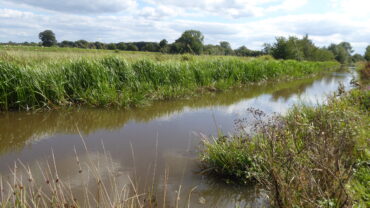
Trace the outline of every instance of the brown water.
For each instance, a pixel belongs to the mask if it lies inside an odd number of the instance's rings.
[[[37,168],[37,162],[43,161],[50,156],[53,149],[60,176],[72,184],[72,188],[78,191],[81,184],[90,182],[82,180],[78,174],[75,158],[74,147],[82,161],[86,155],[77,128],[81,133],[86,141],[90,156],[93,160],[99,162],[102,177],[105,173],[105,162],[102,145],[112,158],[113,169],[121,176],[121,183],[125,184],[129,183],[126,176],[131,175],[144,187],[152,176],[156,165],[155,179],[158,190],[162,190],[164,173],[167,169],[169,175],[167,183],[168,204],[173,204],[181,184],[180,198],[185,199],[180,201],[182,207],[186,204],[190,190],[196,187],[192,193],[190,201],[190,207],[233,207],[237,205],[242,206],[260,207],[267,204],[263,194],[256,187],[241,187],[229,186],[209,180],[196,173],[199,169],[197,159],[197,152],[200,142],[199,134],[210,135],[216,135],[218,127],[225,133],[232,133],[234,129],[233,120],[247,116],[246,108],[252,107],[260,109],[268,113],[276,112],[284,113],[293,105],[301,102],[311,104],[324,103],[327,95],[335,91],[341,81],[348,89],[353,75],[348,72],[336,72],[312,78],[278,83],[268,83],[250,86],[243,89],[236,89],[216,94],[210,94],[190,99],[164,102],[158,102],[150,106],[130,110],[98,109],[91,109],[83,108],[79,109],[37,113],[16,112],[0,113],[0,175],[7,175],[10,169],[18,159],[32,168]]]

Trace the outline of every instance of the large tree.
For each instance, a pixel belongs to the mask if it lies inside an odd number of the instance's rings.
[[[341,63],[344,64],[350,63],[351,61],[351,57],[352,49],[351,45],[347,42],[342,42],[342,43],[335,45],[337,44],[331,44],[328,48],[328,50],[332,51],[332,52],[334,55],[336,60]]]
[[[272,44],[265,44],[263,52],[267,54],[271,54],[273,56],[278,59],[293,59],[297,60],[320,61],[325,61],[334,60],[333,52],[325,48],[320,48],[314,45],[314,43],[308,37],[306,34],[303,38],[291,37],[287,38],[283,37],[277,37],[275,43],[271,45]],[[346,53],[345,47],[348,47],[351,51],[350,45],[343,44],[345,45],[339,47]]]
[[[180,38],[176,40],[174,44],[177,51],[177,52],[182,53],[188,53],[197,54],[201,54],[203,50],[203,44],[204,38],[203,34],[199,31],[195,30],[187,30],[182,34]]]
[[[57,42],[54,32],[51,30],[46,30],[44,31],[39,33],[39,38],[42,42],[42,45],[48,47],[50,47],[56,44],[57,44]]]
[[[370,61],[370,45],[368,46],[367,46],[364,56],[364,58],[368,61]]]

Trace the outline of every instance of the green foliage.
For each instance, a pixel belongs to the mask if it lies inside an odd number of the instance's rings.
[[[278,59],[291,59],[298,60],[303,61],[301,60],[318,61],[329,61],[334,60],[334,55],[329,51],[323,48],[319,48],[315,46],[311,40],[310,40],[307,35],[301,39],[294,37],[290,37],[287,39],[283,37],[278,37],[273,45],[267,44],[264,45],[264,52],[273,56]]]
[[[89,42],[85,40],[79,40],[74,43],[75,47],[80,48],[88,48],[89,46]]]
[[[126,50],[127,49],[127,45],[125,43],[121,42],[117,44],[117,49],[122,50]]]
[[[368,61],[370,61],[370,45],[368,46],[367,46],[364,56],[364,58]]]
[[[198,88],[222,90],[237,85],[273,79],[280,79],[292,77],[302,77],[329,69],[338,65],[333,62],[306,62],[266,60],[259,59],[253,60],[246,60],[234,57],[222,58],[209,58],[205,57],[197,58],[191,55],[184,55],[180,57],[174,56],[168,61],[157,61],[141,58],[130,61],[116,57],[101,57],[65,59],[58,61],[46,61],[42,59],[35,59],[35,62],[23,62],[22,59],[12,61],[8,58],[0,63],[0,110],[18,109],[51,108],[58,106],[81,104],[96,106],[124,106],[137,105],[147,101],[159,99],[166,99],[193,94]]]
[[[203,34],[199,31],[193,30],[187,30],[182,34],[180,38],[176,40],[174,44],[175,44],[177,52],[182,53],[187,53],[198,54],[198,55],[202,53],[203,49],[203,44],[204,38]]]
[[[242,46],[234,50],[233,50],[228,42],[222,40],[218,45],[208,44],[203,46],[204,36],[200,31],[194,30],[186,30],[174,43],[170,44],[165,38],[159,42],[146,42],[142,41],[138,42],[129,42],[111,43],[107,44],[99,42],[89,42],[84,40],[72,41],[63,41],[57,45],[61,47],[71,47],[90,49],[102,49],[136,51],[160,52],[163,53],[182,54],[187,53],[201,55],[199,54],[214,55],[226,55],[249,56],[254,57],[264,55],[271,55],[278,59],[287,59],[313,61],[331,61],[336,60],[343,64],[351,63],[351,55],[353,51],[349,42],[343,42],[337,45],[333,44],[328,47],[330,48],[320,48],[314,45],[307,35],[300,39],[296,37],[276,37],[276,43],[272,44],[265,43],[263,46],[263,50],[249,50],[246,46]],[[48,38],[43,39],[43,45],[46,46],[56,45],[55,35],[49,30],[39,33]],[[38,45],[35,43],[19,43],[10,42],[6,43],[0,43],[0,45]],[[359,60],[360,56],[357,55],[353,57],[353,61]],[[370,59],[370,55],[364,55],[366,56]]]
[[[347,42],[342,42],[342,43],[335,45],[337,44],[331,44],[328,48],[334,55],[336,60],[341,63],[344,64],[352,63],[351,62],[351,57],[352,49],[351,45]]]
[[[113,50],[117,49],[116,44],[112,43],[108,44],[107,45],[107,49],[112,50]]]
[[[232,183],[247,184],[254,183],[261,176],[262,172],[261,160],[257,154],[254,154],[254,150],[253,146],[242,138],[234,138],[231,140],[225,136],[221,136],[213,141],[213,142],[206,139],[203,141],[204,149],[200,157],[202,164],[203,174],[209,174],[213,175],[222,179],[227,183]]]
[[[235,54],[239,56],[255,56],[253,57],[262,55],[264,54],[260,51],[257,51],[251,50],[244,46],[243,46],[239,47],[239,48],[235,50]]]
[[[234,53],[234,52],[231,47],[229,42],[225,41],[221,41],[220,44],[220,46],[223,50],[224,51],[223,55],[233,55]]]
[[[158,51],[159,48],[157,47],[159,46],[153,43],[148,43],[140,50],[142,51],[146,51],[153,52]]]
[[[208,55],[225,55],[225,49],[218,45],[206,44],[208,45],[204,45],[203,52],[203,54]]]
[[[50,46],[56,45],[57,41],[55,37],[55,35],[53,31],[49,30],[45,30],[45,31],[39,33],[39,38],[42,42],[42,45],[48,47],[52,47]]]
[[[139,49],[137,46],[131,43],[130,42],[127,46],[127,50],[130,51],[138,51]]]
[[[353,55],[351,60],[353,64],[354,63],[365,61],[364,57],[360,54],[357,54],[357,53]]]
[[[160,41],[159,44],[160,48],[163,48],[167,46],[168,45],[168,41],[165,39],[164,39]]]

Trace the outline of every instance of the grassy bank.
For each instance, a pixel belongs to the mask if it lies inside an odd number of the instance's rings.
[[[56,108],[60,106],[78,105],[80,104],[94,106],[128,106],[137,105],[154,100],[161,100],[198,94],[205,91],[216,91],[226,89],[230,87],[259,81],[305,77],[338,66],[335,62],[310,62],[282,61],[258,59],[247,59],[232,57],[197,57],[186,55],[181,56],[181,60],[173,60],[159,61],[143,58],[129,61],[118,56],[73,58],[62,58],[55,61],[48,61],[32,58],[33,61],[21,62],[17,59],[12,60],[8,55],[0,59],[0,110],[22,110],[42,108]]]
[[[330,97],[328,103],[316,107],[302,106],[296,106],[284,116],[268,116],[256,109],[249,109],[253,118],[247,119],[248,123],[244,121],[237,122],[240,130],[237,134],[228,137],[222,136],[212,140],[204,139],[204,148],[201,154],[201,160],[204,174],[212,175],[231,183],[258,183],[264,186],[268,191],[271,203],[276,207],[369,207],[370,203],[369,181],[370,175],[370,151],[369,146],[370,124],[370,92],[366,84],[349,92],[345,92],[340,88],[335,96]]]

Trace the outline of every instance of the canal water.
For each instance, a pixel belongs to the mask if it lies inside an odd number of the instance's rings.
[[[100,178],[115,176],[121,185],[136,184],[139,190],[143,192],[153,185],[155,190],[158,203],[163,205],[163,196],[165,192],[167,205],[173,207],[179,202],[179,207],[258,207],[267,206],[265,193],[257,187],[239,187],[220,183],[199,174],[198,152],[201,142],[200,135],[213,136],[220,130],[225,134],[235,132],[234,121],[248,116],[247,108],[253,107],[268,113],[284,113],[295,104],[302,103],[313,105],[325,102],[327,96],[337,90],[340,82],[348,89],[354,75],[350,72],[335,72],[305,79],[257,84],[220,93],[208,94],[194,98],[162,102],[156,102],[152,105],[129,110],[81,108],[70,110],[60,110],[48,112],[12,112],[0,113],[0,175],[6,178],[16,161],[20,161],[37,173],[39,169],[46,168],[46,161],[51,161],[53,153],[59,177],[69,184],[78,197],[83,193],[87,183],[94,190],[93,180],[88,171],[81,172],[76,160],[76,154],[81,163],[89,161],[98,167]]]

